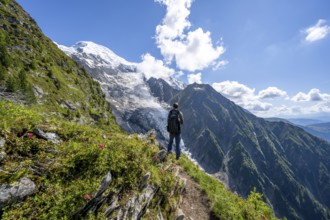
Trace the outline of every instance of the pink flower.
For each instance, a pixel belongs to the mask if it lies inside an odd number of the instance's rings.
[[[105,144],[99,144],[99,148],[103,149],[105,146]]]
[[[32,137],[33,135],[33,133],[27,133],[28,138],[29,137]]]
[[[91,200],[92,199],[91,195],[87,194],[84,194],[83,198],[86,200]]]

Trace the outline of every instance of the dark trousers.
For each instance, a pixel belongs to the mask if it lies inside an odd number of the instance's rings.
[[[176,134],[174,134],[170,133],[170,137],[168,145],[168,152],[171,152],[172,150],[173,141],[175,138],[176,150],[176,159],[179,159],[181,152],[180,145],[181,137],[180,133]]]

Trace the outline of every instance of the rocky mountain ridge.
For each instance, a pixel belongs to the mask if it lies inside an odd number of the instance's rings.
[[[246,111],[221,95],[208,85],[193,84],[177,94],[171,101],[177,100],[185,117],[185,128],[182,134],[185,143],[191,154],[207,172],[214,173],[227,184],[233,190],[244,196],[254,187],[265,195],[279,216],[285,216],[289,219],[327,219],[329,215],[329,196],[328,183],[330,179],[329,171],[330,143],[309,134],[299,127],[283,122],[269,122]]]

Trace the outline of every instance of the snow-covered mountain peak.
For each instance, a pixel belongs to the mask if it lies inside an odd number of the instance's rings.
[[[95,43],[90,41],[80,41],[70,47],[62,46],[64,45],[59,45],[59,48],[68,54],[68,55],[73,56],[78,54],[81,56],[83,56],[86,61],[86,63],[90,68],[99,67],[115,68],[119,66],[120,65],[125,65],[129,66],[137,64],[133,63],[127,61],[121,57],[115,54],[113,51],[106,47]]]
[[[57,44],[59,48],[63,51],[69,56],[77,60],[84,60],[83,65],[89,69],[93,69],[97,68],[107,70],[104,72],[108,72],[111,70],[118,70],[126,72],[136,72],[141,71],[138,67],[138,63],[135,63],[127,61],[123,58],[114,53],[113,51],[106,47],[95,43],[90,41],[80,41],[70,47],[65,46]],[[180,81],[175,78],[169,76],[161,78],[174,88],[180,90],[184,89],[185,87],[184,83]],[[152,77],[159,78],[150,74],[146,74],[141,72],[141,75],[147,79],[147,80]]]

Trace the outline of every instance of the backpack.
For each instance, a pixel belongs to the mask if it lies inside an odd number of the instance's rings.
[[[173,133],[178,133],[180,132],[179,117],[180,112],[177,110],[171,110],[168,117],[168,126],[167,128],[168,132]]]

